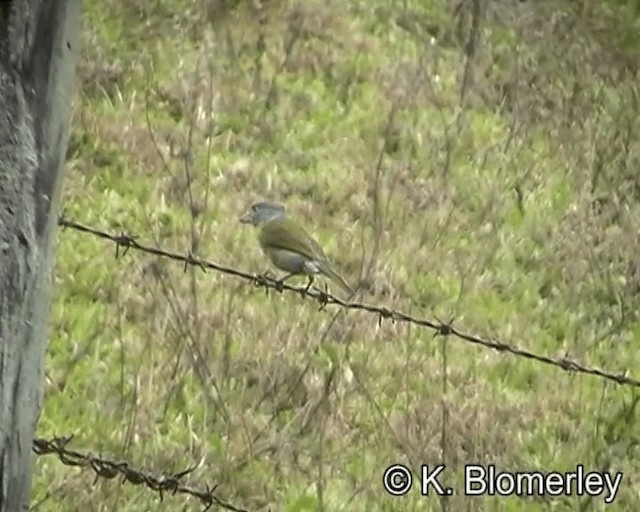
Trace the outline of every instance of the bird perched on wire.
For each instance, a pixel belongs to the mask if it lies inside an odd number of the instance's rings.
[[[283,205],[269,202],[259,202],[252,205],[247,213],[240,218],[240,222],[252,225],[259,228],[259,243],[263,251],[269,258],[275,267],[287,273],[280,281],[281,282],[295,275],[307,275],[309,279],[306,289],[310,287],[313,282],[315,275],[322,274],[328,277],[338,285],[352,297],[353,291],[343,278],[333,270],[332,266],[318,242],[313,238],[299,225],[288,216]]]

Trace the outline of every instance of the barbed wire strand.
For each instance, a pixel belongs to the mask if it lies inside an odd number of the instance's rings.
[[[204,271],[211,270],[241,278],[267,290],[272,289],[279,292],[285,291],[299,294],[303,298],[316,300],[320,305],[320,309],[324,309],[327,305],[335,305],[350,310],[364,311],[377,316],[379,325],[384,320],[410,323],[434,331],[434,336],[452,336],[466,342],[552,366],[568,372],[590,375],[619,384],[640,388],[640,380],[630,377],[625,373],[612,373],[600,368],[586,366],[566,356],[557,358],[532,352],[496,339],[487,339],[473,334],[462,332],[452,325],[453,320],[448,322],[415,317],[396,310],[359,302],[349,302],[322,290],[292,286],[263,275],[257,275],[195,257],[191,254],[182,254],[140,243],[136,236],[124,233],[113,234],[69,220],[62,215],[59,219],[60,226],[114,242],[116,246],[116,259],[123,256],[131,249],[184,263],[185,272],[188,266],[197,266]]]
[[[32,451],[38,456],[55,454],[64,465],[75,467],[90,467],[94,472],[97,478],[111,479],[121,476],[123,480],[135,486],[143,485],[153,491],[158,492],[161,502],[165,493],[190,495],[196,498],[205,506],[204,512],[214,506],[233,512],[249,512],[245,509],[241,508],[224,501],[215,494],[216,486],[200,490],[181,484],[182,479],[196,469],[197,465],[169,476],[165,475],[159,476],[134,468],[126,461],[117,461],[112,459],[81,453],[67,447],[74,436],[70,435],[48,439],[34,438]]]

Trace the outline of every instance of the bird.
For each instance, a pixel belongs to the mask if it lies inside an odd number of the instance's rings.
[[[316,275],[322,274],[329,278],[351,296],[355,293],[348,284],[334,269],[319,243],[311,236],[297,223],[288,216],[285,208],[282,204],[265,201],[253,203],[248,211],[240,219],[240,223],[249,224],[260,229],[258,240],[262,250],[269,258],[275,267],[287,273],[279,282],[283,282],[290,277],[297,275],[305,275],[309,278],[306,290],[310,288]]]

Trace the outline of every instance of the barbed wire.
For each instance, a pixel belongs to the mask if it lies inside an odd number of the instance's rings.
[[[32,450],[37,456],[55,454],[64,465],[75,467],[89,467],[94,471],[96,478],[112,479],[121,476],[123,480],[135,486],[143,485],[153,491],[158,492],[161,502],[165,493],[189,495],[196,498],[205,506],[204,512],[214,506],[234,512],[249,512],[245,509],[241,508],[224,501],[215,494],[216,486],[200,490],[181,484],[182,479],[196,469],[197,465],[180,472],[170,475],[154,475],[148,472],[133,468],[127,461],[118,461],[111,459],[78,452],[67,447],[74,436],[70,435],[48,439],[34,438]]]
[[[452,326],[453,320],[445,322],[414,317],[403,312],[365,303],[346,301],[325,291],[319,289],[292,286],[264,275],[257,275],[195,257],[191,254],[182,254],[140,243],[135,235],[123,233],[113,234],[69,220],[62,215],[58,222],[61,227],[68,228],[116,243],[115,258],[123,257],[130,248],[183,263],[185,271],[190,266],[196,266],[204,271],[211,270],[241,278],[251,282],[256,286],[281,292],[285,291],[299,294],[303,298],[316,300],[322,309],[329,305],[336,305],[349,310],[357,310],[377,315],[379,325],[384,320],[410,323],[434,331],[434,336],[452,336],[466,342],[552,366],[568,372],[590,375],[619,384],[640,388],[640,380],[628,376],[624,373],[612,373],[600,368],[586,366],[566,356],[557,358],[532,352],[496,339],[488,339],[472,334],[463,332]]]

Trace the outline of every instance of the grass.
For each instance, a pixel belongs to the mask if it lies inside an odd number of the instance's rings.
[[[601,22],[626,23],[615,10],[576,12],[570,4],[559,9],[551,22],[542,4],[484,10],[476,32],[470,7],[455,12],[447,2],[328,1],[264,3],[262,9],[250,2],[86,1],[84,43],[65,181],[64,211],[69,218],[110,231],[133,233],[146,242],[258,273],[268,269],[252,230],[237,221],[250,202],[264,198],[281,201],[314,233],[348,281],[361,284],[361,300],[431,318],[454,319],[459,328],[557,358],[566,354],[587,364],[637,376],[640,321],[638,314],[638,120],[637,88],[626,57],[637,46],[630,22],[615,40],[602,37]],[[38,437],[75,433],[74,448],[121,458],[161,475],[202,463],[186,481],[195,488],[217,483],[220,497],[251,510],[601,510],[604,497],[514,498],[452,496],[446,503],[414,492],[400,499],[385,495],[380,480],[388,464],[447,464],[446,483],[458,488],[465,463],[480,462],[508,470],[572,470],[576,466],[625,472],[614,510],[632,509],[638,501],[634,390],[433,335],[416,327],[314,305],[289,294],[268,294],[236,279],[131,252],[116,261],[113,245],[69,230],[59,232],[45,381],[46,398],[37,430]],[[199,504],[182,496],[159,496],[141,487],[99,478],[46,457],[37,457],[32,498],[40,510],[200,510]]]

